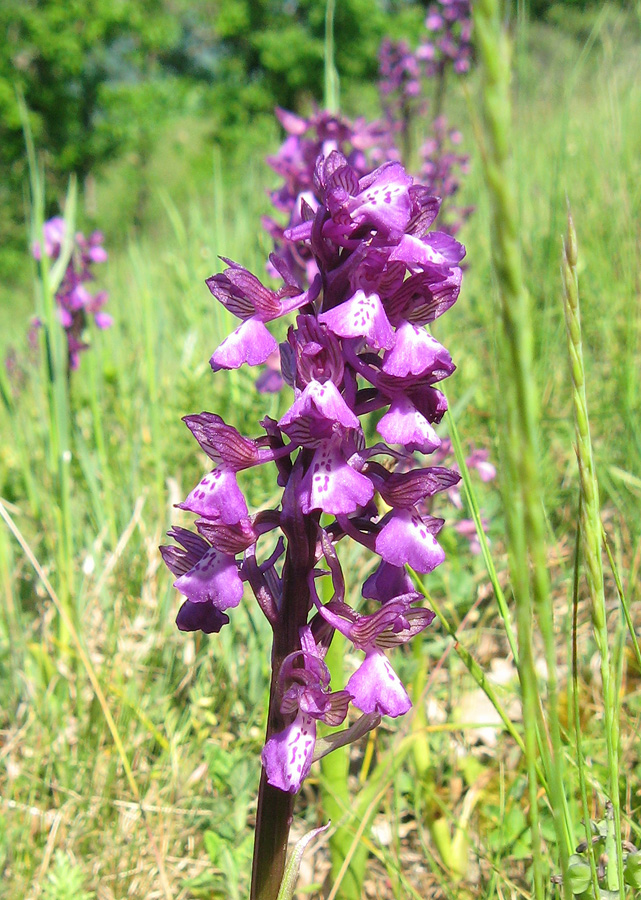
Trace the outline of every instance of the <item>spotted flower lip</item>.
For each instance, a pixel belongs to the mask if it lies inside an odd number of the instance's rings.
[[[411,452],[417,451],[428,454],[440,446],[441,441],[433,426],[408,397],[401,395],[393,398],[388,411],[379,421],[377,425],[377,430],[388,443],[404,445]]]
[[[317,603],[319,614],[354,643],[355,647],[365,652],[365,659],[347,682],[346,690],[353,695],[353,703],[366,714],[376,713],[396,717],[407,712],[412,705],[408,694],[378,644],[381,640],[386,647],[405,642],[429,625],[434,617],[434,613],[425,609],[412,609],[412,604],[422,597],[417,592],[412,591],[388,601],[379,611],[369,616],[359,615],[344,603],[332,602],[324,606]]]
[[[374,494],[374,488],[369,478],[350,465],[342,450],[343,440],[339,437],[335,437],[322,443],[316,451],[306,474],[301,483],[300,490],[301,509],[305,515],[316,509],[332,515],[348,514],[367,504]]]
[[[195,565],[192,569],[180,576],[174,583],[174,587],[187,597],[192,603],[209,603],[222,612],[227,608],[237,606],[242,598],[243,590],[242,584],[234,557],[222,553],[212,546]]]
[[[372,348],[379,349],[384,348],[388,349],[394,346],[395,337],[384,310],[380,297],[374,293],[367,295],[362,290],[358,290],[351,298],[338,306],[319,316],[319,320],[325,324],[337,335],[344,338],[357,337],[365,337]]]
[[[446,555],[434,537],[434,531],[440,530],[443,520],[422,517],[415,511],[400,509],[388,514],[385,523],[377,536],[375,544],[376,550],[385,561],[397,566],[409,565],[414,570],[421,573],[429,573],[444,561]]]
[[[190,511],[207,518],[221,519],[226,525],[233,525],[249,515],[245,499],[237,483],[235,472],[223,464],[203,478],[182,503],[177,504],[178,508]]]
[[[409,375],[421,375],[427,372],[437,374],[444,378],[452,374],[455,368],[449,352],[424,329],[406,321],[400,324],[396,331],[396,336],[394,345],[384,357],[382,365],[383,371],[396,377],[403,378]]]
[[[168,533],[169,537],[177,541],[179,546],[167,545],[160,548],[164,562],[177,578],[173,585],[186,597],[176,620],[179,630],[186,631],[200,630],[207,634],[216,633],[230,620],[223,610],[238,605],[242,597],[243,587],[234,558],[219,552],[200,536],[175,525]]]

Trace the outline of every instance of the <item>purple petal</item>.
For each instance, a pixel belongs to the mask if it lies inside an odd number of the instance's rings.
[[[188,510],[206,518],[216,519],[221,518],[224,523],[229,525],[234,524],[249,515],[245,499],[237,484],[235,473],[224,466],[220,466],[204,477],[201,481],[190,493],[184,502],[178,505],[179,508]]]
[[[278,349],[278,344],[261,320],[256,317],[251,317],[242,322],[240,326],[221,343],[210,359],[210,364],[213,370],[239,368],[244,362],[251,366],[264,363],[271,354]]]
[[[404,445],[408,450],[429,453],[440,446],[441,441],[431,424],[426,419],[416,408],[407,397],[400,395],[394,398],[387,413],[380,420],[377,426],[378,431],[388,443]]]
[[[68,329],[72,327],[73,321],[73,317],[70,311],[63,307],[59,307],[58,314],[59,319],[61,324],[63,328]]]
[[[418,514],[404,509],[393,513],[376,537],[375,548],[382,558],[393,565],[400,566],[406,564],[416,571],[422,573],[430,572],[444,561],[445,554],[426,524]]]
[[[342,337],[365,337],[370,345],[377,349],[383,348],[390,349],[394,344],[395,336],[386,315],[381,301],[378,295],[374,293],[367,295],[362,290],[358,290],[351,299],[324,313],[319,316],[319,321],[323,322],[336,334]]]
[[[457,265],[465,255],[465,247],[449,235],[437,232],[431,232],[422,238],[404,234],[399,243],[392,251],[390,255],[390,260],[401,260],[413,268],[420,266],[433,270],[446,272]]]
[[[204,519],[199,519],[194,523],[198,529],[216,549],[233,556],[241,552],[256,543],[259,534],[254,530],[250,519],[244,519],[233,525],[226,525],[218,520]]]
[[[176,623],[179,630],[187,632],[200,630],[206,634],[218,633],[224,625],[229,623],[229,617],[209,603],[194,603],[188,600],[181,606],[176,619]]]
[[[300,711],[292,724],[268,740],[262,752],[262,760],[269,784],[286,792],[296,793],[311,769],[316,737],[316,720]]]
[[[371,480],[350,466],[345,459],[338,443],[334,440],[323,444],[316,451],[311,464],[300,485],[300,504],[302,512],[307,515],[314,509],[321,509],[326,513],[334,515],[347,514],[366,504],[375,493]]]
[[[389,506],[397,508],[411,508],[424,498],[449,489],[460,481],[459,473],[444,467],[430,467],[422,469],[413,469],[407,472],[395,473],[390,474],[379,488],[380,495]]]
[[[258,447],[255,441],[244,437],[232,426],[227,425],[221,417],[215,414],[205,411],[201,413],[184,416],[183,420],[194,436],[205,453],[216,463],[225,462],[232,470],[237,470],[255,465],[258,461],[259,457]]]
[[[256,388],[259,393],[278,393],[283,388],[285,383],[280,371],[276,371],[268,366],[258,377],[256,381]]]
[[[405,377],[409,375],[420,375],[429,372],[436,376],[434,380],[440,380],[451,374],[455,370],[449,352],[424,329],[406,321],[396,329],[396,340],[393,348],[385,354],[382,367],[384,372],[399,377]]]
[[[212,547],[195,566],[174,582],[174,587],[187,597],[192,603],[210,603],[221,611],[239,604],[243,594],[243,587],[234,557],[221,553]]]
[[[103,330],[111,327],[113,323],[113,319],[111,315],[101,311],[94,313],[94,320],[97,327]]]
[[[360,180],[360,194],[348,202],[348,208],[354,221],[360,223],[371,223],[385,233],[404,231],[410,219],[411,205],[409,190],[412,180],[399,163],[393,162],[385,164]]]
[[[159,548],[165,564],[175,576],[181,576],[195,566],[211,547],[201,536],[179,526],[173,526],[166,534],[183,546],[166,545]]]
[[[376,600],[383,603],[402,594],[412,592],[415,588],[404,567],[394,566],[382,560],[376,570],[365,581],[362,588],[362,594],[364,598]]]
[[[108,257],[107,251],[101,246],[94,246],[89,249],[88,253],[90,260],[94,263],[103,263],[107,261]]]
[[[377,648],[369,648],[366,653],[364,661],[347,682],[346,688],[353,696],[353,704],[365,713],[376,713],[396,717],[407,712],[412,706],[410,699],[404,687],[383,652]]]
[[[350,409],[333,382],[329,381],[322,383],[312,379],[279,422],[279,427],[286,431],[288,425],[303,417],[316,414],[332,422],[336,422],[347,428],[359,428],[360,424],[358,418]]]

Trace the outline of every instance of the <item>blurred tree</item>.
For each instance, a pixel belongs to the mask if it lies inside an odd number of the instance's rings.
[[[119,151],[135,129],[131,116],[127,128],[110,129],[107,100],[113,99],[109,85],[149,82],[161,67],[160,56],[165,47],[174,43],[180,28],[163,0],[116,0],[110,3],[99,0],[0,0],[0,29],[6,37],[0,48],[0,166],[3,176],[0,185],[0,234],[10,242],[22,217],[22,203],[16,203],[26,179],[24,144],[18,104],[17,90],[24,95],[36,144],[43,153],[48,174],[58,189],[71,172],[76,172],[81,182],[103,161]]]
[[[271,114],[275,104],[295,108],[312,99],[322,102],[325,0],[181,0],[0,0],[0,27],[7,38],[0,47],[0,231],[5,247],[12,237],[23,250],[23,203],[19,200],[26,179],[24,145],[16,89],[24,95],[36,144],[43,154],[54,200],[72,171],[78,175],[81,185],[104,161],[130,150],[136,165],[144,167],[160,125],[187,103],[197,84],[201,112],[210,116],[215,139],[228,147],[247,142],[248,128],[260,114]],[[341,0],[336,9],[336,48],[338,69],[347,84],[376,79],[378,45],[400,12],[413,9],[417,25],[422,14],[420,5],[411,0]]]

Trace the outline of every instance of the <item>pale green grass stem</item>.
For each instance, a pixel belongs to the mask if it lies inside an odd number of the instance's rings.
[[[484,171],[490,198],[492,230],[492,253],[500,303],[499,366],[499,405],[504,404],[500,434],[503,469],[502,483],[508,536],[508,551],[519,642],[519,674],[522,685],[535,895],[540,900],[545,895],[539,823],[536,769],[539,692],[533,652],[533,612],[536,607],[547,667],[547,712],[552,753],[543,752],[549,784],[548,797],[552,811],[562,869],[565,900],[572,900],[567,877],[570,827],[563,781],[563,757],[558,710],[558,690],[556,672],[556,650],[547,566],[544,523],[539,470],[538,399],[533,363],[533,334],[530,305],[522,270],[517,199],[518,193],[512,158],[510,79],[510,43],[501,23],[501,8],[497,0],[480,0],[474,7],[474,23],[481,75],[481,101],[485,128]]]
[[[573,401],[575,417],[575,438],[581,490],[581,545],[590,602],[590,609],[594,635],[600,657],[608,773],[608,792],[613,806],[617,867],[609,866],[607,870],[608,890],[618,890],[623,884],[623,865],[621,849],[621,816],[619,792],[619,732],[618,705],[615,688],[616,676],[611,663],[603,575],[600,507],[598,486],[592,449],[585,382],[577,269],[578,254],[576,233],[571,215],[568,211],[567,235],[564,242],[562,271],[564,287],[564,304],[567,341],[573,387]]]

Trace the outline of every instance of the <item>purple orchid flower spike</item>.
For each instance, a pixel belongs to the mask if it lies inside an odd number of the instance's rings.
[[[104,238],[101,232],[96,231],[87,238],[79,231],[74,235],[71,256],[55,296],[59,320],[67,339],[69,372],[77,369],[80,362],[80,354],[91,346],[85,339],[88,317],[92,315],[95,325],[102,331],[112,326],[114,320],[103,308],[109,296],[104,290],[92,294],[86,286],[95,280],[93,266],[107,261],[108,255],[103,246]],[[37,241],[32,244],[32,256],[39,261],[44,257],[55,261],[60,256],[67,233],[67,225],[63,217],[55,217],[44,223],[42,244]],[[43,325],[38,321],[37,328]]]
[[[367,175],[328,141],[328,152],[315,160],[310,186],[315,198],[284,236],[314,261],[317,274],[309,290],[301,290],[291,267],[279,256],[270,260],[283,279],[283,287],[272,291],[236,262],[208,280],[209,290],[242,323],[211,357],[213,370],[265,362],[277,342],[265,325],[292,313],[296,316],[279,348],[282,378],[294,395],[278,421],[265,416],[260,437],[246,438],[214,412],[185,416],[186,424],[214,467],[178,506],[197,515],[197,535],[178,528],[169,532],[178,545],[162,547],[163,556],[186,600],[176,620],[182,630],[218,631],[248,586],[273,630],[272,679],[259,799],[252,899],[277,896],[276,870],[283,871],[293,799],[316,758],[376,727],[381,715],[398,717],[410,709],[408,694],[385,653],[422,632],[434,618],[409,580],[408,567],[429,574],[446,557],[436,538],[444,522],[424,508],[435,494],[452,489],[460,476],[442,465],[425,467],[419,454],[431,453],[442,445],[436,429],[448,406],[435,385],[455,371],[449,352],[423,328],[454,305],[460,290],[463,247],[449,235],[429,230],[439,204],[395,162],[387,162]],[[368,613],[351,607],[348,598],[361,592],[348,589],[335,545],[351,539],[379,560],[377,569],[362,586],[362,595],[378,606]],[[282,496],[273,509],[252,512],[242,490],[246,470],[273,463]],[[343,633],[364,658],[345,686],[333,685],[323,657],[336,630]],[[361,711],[358,719],[315,751],[317,721],[336,727],[347,718],[350,705]],[[334,589],[332,600],[322,605],[314,587],[324,560]],[[293,143],[279,164],[294,165],[297,149]],[[294,118],[285,119],[293,137],[305,124]],[[367,445],[374,425],[384,440]],[[363,427],[364,416],[377,415]]]
[[[397,159],[398,155],[387,126],[382,122],[367,123],[361,118],[353,122],[341,116],[318,110],[306,119],[282,109],[277,109],[276,114],[287,136],[278,153],[267,158],[268,165],[283,179],[282,186],[270,194],[272,203],[278,212],[286,216],[287,221],[282,225],[270,218],[264,220],[265,227],[275,241],[275,258],[285,262],[295,274],[300,284],[311,284],[318,271],[318,266],[309,246],[301,243],[288,241],[284,235],[285,231],[301,224],[304,220],[301,210],[303,206],[313,214],[321,203],[314,178],[318,156],[327,156],[334,150],[339,151],[359,177],[366,175],[378,164],[389,159]]]
[[[468,172],[469,157],[460,153],[461,133],[448,126],[443,111],[446,81],[452,76],[459,77],[470,69],[472,53],[470,0],[436,0],[429,8],[425,23],[426,34],[422,37],[415,51],[405,42],[386,39],[382,42],[379,54],[379,93],[390,138],[400,149],[400,158],[406,163],[417,155],[413,145],[415,121],[431,121],[430,134],[420,147],[420,177],[429,194],[441,198],[443,205],[439,225],[440,231],[456,234],[474,208],[456,205],[455,197],[460,187],[461,176]]]

